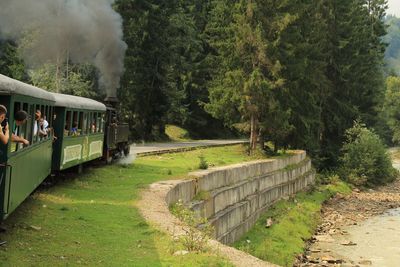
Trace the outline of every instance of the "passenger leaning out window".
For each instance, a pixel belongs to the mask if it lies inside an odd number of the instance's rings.
[[[25,145],[29,145],[29,141],[23,138],[24,137],[17,136],[19,135],[20,127],[25,123],[26,123],[28,116],[27,112],[20,110],[14,114],[15,124],[15,125],[11,139],[12,142],[22,143]]]
[[[74,122],[71,129],[71,135],[73,136],[77,136],[79,135],[78,128],[78,123],[76,122]]]
[[[9,139],[9,130],[8,121],[6,117],[7,111],[6,107],[4,105],[0,105],[0,139],[1,143],[6,144],[8,143]]]

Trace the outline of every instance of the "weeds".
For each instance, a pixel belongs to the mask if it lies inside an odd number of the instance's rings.
[[[196,216],[194,212],[185,207],[181,200],[172,206],[171,212],[184,223],[183,230],[185,234],[179,238],[179,240],[187,251],[194,252],[204,252],[206,249],[207,242],[214,231],[213,227],[209,224],[207,218],[200,218]]]
[[[209,165],[204,156],[202,155],[200,155],[199,158],[200,162],[199,163],[199,169],[204,169],[202,170],[208,169]]]

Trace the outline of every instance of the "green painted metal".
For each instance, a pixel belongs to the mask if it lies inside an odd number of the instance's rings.
[[[61,148],[60,167],[60,171],[77,165],[82,163],[96,159],[102,157],[103,147],[104,134],[92,134],[94,135],[76,136],[69,136],[65,138],[62,144]]]
[[[63,107],[56,107],[55,110],[56,118],[54,122],[55,135],[58,137],[53,147],[54,148],[52,168],[57,171],[66,169],[83,163],[89,161],[102,157],[103,152],[104,130],[104,124],[102,133],[92,133],[88,130],[82,133],[78,136],[64,136],[64,128],[67,122],[67,111],[85,112],[83,113],[93,112],[93,110],[75,109],[71,109]],[[104,111],[96,111],[102,114],[104,114]]]
[[[50,175],[51,171],[52,143],[51,135],[49,138],[20,149],[13,152],[12,147],[16,145],[10,140],[7,145],[2,145],[1,149],[2,153],[0,158],[1,162],[0,174],[1,178],[1,189],[0,200],[1,216],[4,220],[46,177]],[[12,95],[10,96],[0,96],[0,103],[5,104],[8,108],[8,112],[7,116],[9,121],[10,135],[12,134],[12,130],[14,123],[14,111],[15,103],[23,103],[22,107],[33,117],[37,105],[44,105],[51,106],[55,103],[53,101],[41,99],[24,95]],[[30,128],[28,134],[32,132]],[[29,139],[30,136],[25,137]]]
[[[87,130],[82,132],[77,136],[64,135],[64,128],[68,111],[82,112],[88,115],[96,113],[105,116],[105,106],[100,103],[93,104],[90,109],[80,109],[65,107],[55,107],[56,102],[53,95],[45,91],[0,75],[0,104],[5,105],[8,109],[7,117],[9,122],[10,132],[10,141],[5,145],[0,143],[0,218],[4,219],[22,203],[42,182],[45,178],[49,176],[52,170],[61,170],[72,167],[103,156],[104,131],[105,125],[99,118],[94,125],[102,130],[92,134],[87,124]],[[32,118],[27,122],[25,131],[20,131],[23,137],[31,141],[31,145],[24,147],[11,142],[11,135],[14,128],[14,112],[23,108]],[[47,112],[47,120],[53,128],[56,139],[54,143],[52,134],[46,139],[33,136],[33,119],[37,107]],[[99,106],[99,110],[93,110],[93,106]],[[93,118],[91,116],[86,122],[92,122]],[[54,108],[55,119],[51,111]],[[70,127],[73,119],[70,118]]]
[[[5,188],[5,194],[7,198],[3,206],[5,218],[33,191],[36,187],[40,185],[45,178],[51,173],[52,140],[48,140],[41,143],[33,145],[30,147],[14,153],[9,157],[8,162],[9,167],[7,169]]]

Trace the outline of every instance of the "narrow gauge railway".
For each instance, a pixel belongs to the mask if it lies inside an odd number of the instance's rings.
[[[0,74],[0,104],[5,106],[8,111],[6,116],[8,123],[10,138],[7,144],[0,143],[0,219],[5,219],[53,172],[61,171],[76,166],[81,167],[83,163],[97,159],[102,158],[109,163],[116,157],[122,153],[129,154],[129,145],[128,141],[129,131],[128,124],[118,123],[116,108],[117,100],[112,98],[105,99],[105,104],[91,99],[69,95],[52,93],[10,78]],[[24,111],[29,115],[23,124],[17,123],[14,116],[19,111]],[[38,126],[46,120],[48,130],[45,136],[38,135]],[[29,145],[12,142],[11,134],[29,141]]]

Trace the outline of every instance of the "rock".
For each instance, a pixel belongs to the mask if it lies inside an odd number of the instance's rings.
[[[268,228],[272,226],[273,224],[273,222],[272,218],[268,218],[266,221],[266,228]]]
[[[179,250],[181,251],[177,251],[172,255],[177,256],[181,256],[185,255],[189,253],[189,251],[183,250]]]
[[[38,226],[30,225],[29,228],[30,229],[38,231],[40,231],[42,228]]]
[[[319,264],[320,262],[320,260],[318,259],[310,258],[309,261],[309,263]]]
[[[319,241],[317,242],[322,242],[333,243],[335,241],[332,237],[331,235],[327,234],[325,235],[318,235],[314,236],[315,240]]]
[[[372,265],[372,261],[368,260],[362,260],[358,262],[360,263],[358,264],[365,265]]]
[[[322,251],[319,249],[311,249],[310,252],[313,253],[318,253]]]
[[[341,243],[341,245],[348,246],[353,246],[357,245],[357,244],[351,241],[345,241]]]

